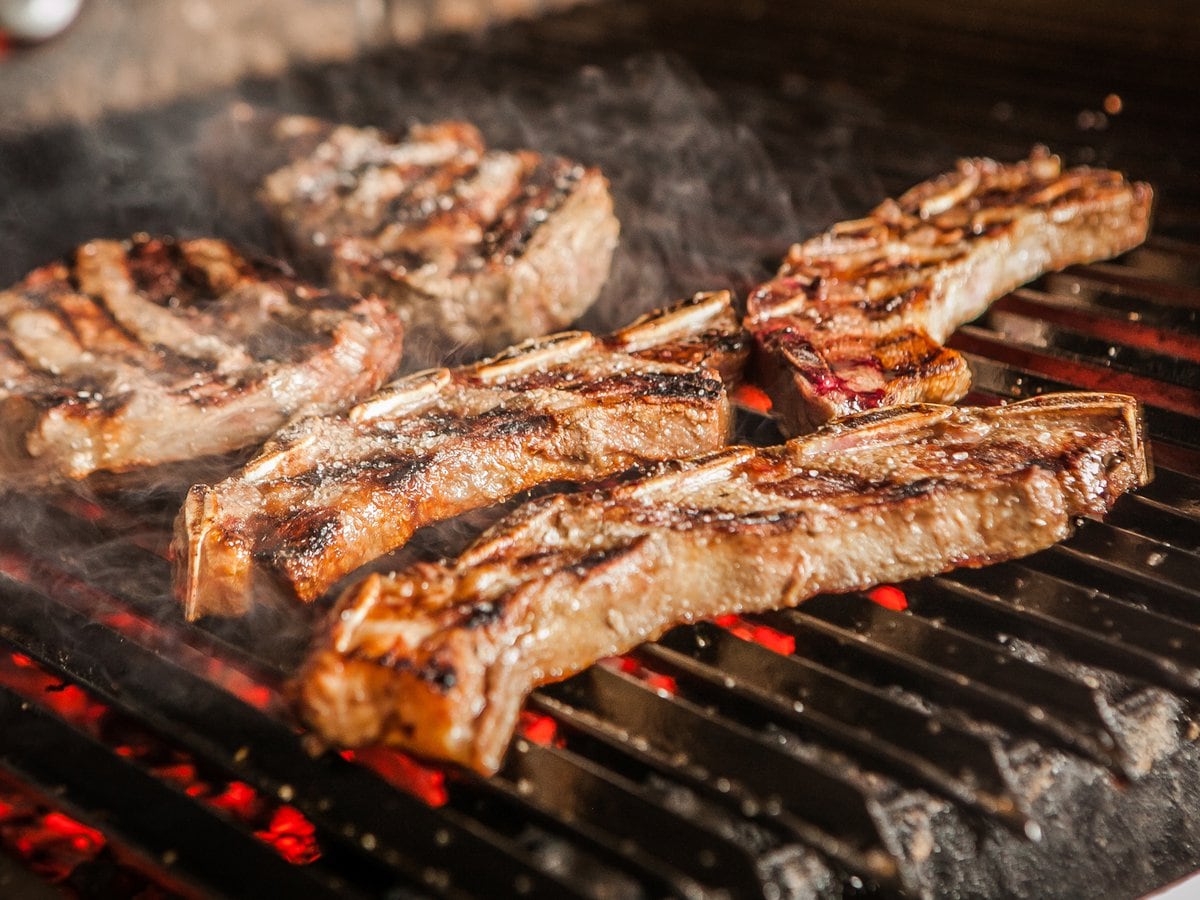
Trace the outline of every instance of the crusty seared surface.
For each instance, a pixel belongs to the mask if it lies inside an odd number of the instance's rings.
[[[842,592],[1026,555],[1063,539],[1072,529],[1072,516],[1104,514],[1120,494],[1149,480],[1139,408],[1133,397],[1099,394],[1058,394],[999,408],[971,409],[918,405],[862,413],[773,449],[738,447],[662,466],[656,475],[601,492],[551,496],[525,505],[488,532],[455,561],[418,565],[400,574],[370,576],[346,592],[330,619],[330,629],[294,684],[300,715],[324,739],[342,746],[389,744],[489,772],[498,768],[525,695],[539,683],[563,678],[606,656],[624,652],[675,625],[711,616],[792,606],[819,592]]]
[[[702,295],[669,310],[650,314],[607,338],[571,331],[524,343],[490,360],[459,368],[430,370],[399,380],[343,415],[308,419],[286,428],[240,471],[218,484],[193,486],[175,526],[176,588],[189,616],[245,613],[254,595],[283,592],[310,602],[355,568],[404,544],[418,527],[501,501],[545,481],[597,479],[636,465],[722,447],[728,434],[728,401],[721,372],[732,377],[744,363],[748,347],[727,292]]]
[[[395,303],[411,332],[442,350],[464,347],[487,352],[560,328],[575,320],[595,299],[607,276],[618,232],[606,179],[595,169],[530,151],[489,151],[474,126],[456,121],[413,127],[403,139],[392,139],[376,129],[332,125],[301,117],[287,117],[274,124],[274,136],[297,147],[297,159],[266,177],[260,196],[297,253],[325,267],[332,283],[341,289],[375,293]]]
[[[302,283],[277,266],[247,261],[227,244],[216,239],[170,240],[139,235],[128,241],[97,240],[80,246],[68,259],[37,270],[0,295],[0,489],[39,487],[81,479],[98,472],[121,472],[235,450],[264,439],[294,415],[340,410],[375,390],[394,370],[401,354],[403,325],[380,301],[318,289]]]
[[[865,219],[839,223],[824,234],[791,248],[777,276],[750,295],[746,325],[756,338],[756,371],[786,434],[804,433],[836,417],[860,410],[918,401],[954,402],[969,390],[970,372],[963,357],[941,345],[955,328],[981,314],[993,300],[1044,272],[1113,256],[1145,240],[1153,192],[1147,184],[1127,182],[1119,172],[1085,168],[1062,171],[1060,160],[1040,147],[1025,161],[1007,165],[986,159],[962,159],[956,170],[915,187],[896,200],[886,200]]]

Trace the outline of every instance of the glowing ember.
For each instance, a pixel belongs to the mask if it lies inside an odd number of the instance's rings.
[[[159,780],[172,784],[194,798],[248,825],[257,835],[288,861],[297,864],[308,864],[322,855],[313,826],[295,809],[270,802],[244,781],[226,781],[218,772],[207,771],[189,755],[129,721],[77,685],[65,683],[23,653],[0,653],[0,683],[50,710],[68,722],[111,746],[114,753],[137,764]],[[24,858],[34,859],[45,840],[69,841],[77,854],[84,854],[85,847],[104,846],[103,835],[63,815],[51,813],[50,823],[40,822],[25,845],[13,844]],[[0,805],[0,838],[5,827],[4,805]],[[79,860],[59,873],[64,878]]]
[[[321,854],[315,836],[315,826],[296,809],[289,806],[281,806],[275,812],[267,829],[255,832],[256,836],[273,846],[278,853],[289,862],[299,865],[312,864]]]
[[[867,593],[868,598],[877,604],[887,609],[895,611],[902,611],[908,608],[907,598],[903,591],[896,587],[888,585],[884,585],[873,589]]]
[[[51,881],[63,883],[80,864],[95,860],[106,847],[106,840],[102,833],[11,788],[0,783],[0,846],[20,857],[35,873]]]
[[[534,743],[545,746],[556,743],[557,731],[557,724],[551,717],[527,711],[521,713],[519,728],[519,733],[528,740]]]
[[[626,673],[634,676],[645,682],[656,690],[673,695],[679,691],[675,679],[647,668],[634,658],[626,656],[602,661],[606,665],[617,668]]]
[[[795,651],[795,639],[791,636],[767,626],[750,623],[734,615],[720,616],[713,621],[717,624],[744,640],[758,644],[772,651],[782,655],[792,655]]]
[[[768,395],[759,388],[749,384],[741,384],[734,389],[733,399],[736,404],[746,407],[762,414],[768,414],[772,408],[772,403]]]
[[[437,767],[423,764],[400,752],[386,748],[365,748],[352,751],[343,751],[341,755],[346,759],[366,766],[386,781],[434,807],[444,805],[448,800],[445,771]]]

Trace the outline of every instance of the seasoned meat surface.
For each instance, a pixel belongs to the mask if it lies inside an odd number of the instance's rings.
[[[717,449],[727,438],[729,410],[722,374],[740,370],[749,349],[727,292],[697,296],[676,307],[648,315],[607,338],[571,331],[527,342],[483,362],[454,369],[428,370],[395,382],[344,415],[301,420],[280,433],[246,467],[219,484],[193,486],[176,524],[177,591],[189,616],[245,613],[253,595],[284,592],[309,602],[354,568],[402,545],[421,526],[500,501],[546,481],[599,479],[637,464]]]
[[[887,200],[864,219],[839,223],[824,234],[792,247],[776,277],[751,293],[746,327],[755,335],[757,377],[770,396],[785,434],[804,433],[836,417],[860,410],[918,401],[953,402],[969,390],[970,373],[962,356],[941,346],[955,328],[981,314],[993,300],[1044,272],[1113,256],[1145,240],[1153,192],[1147,184],[1127,182],[1118,172],[1085,168],[1062,171],[1060,159],[1039,148],[1027,160],[1009,165],[986,159],[962,159],[956,170],[915,187],[896,200]]]
[[[567,677],[603,657],[624,652],[676,625],[706,617],[796,605],[818,592],[840,592],[1023,556],[1065,538],[1075,516],[1104,514],[1119,495],[1149,479],[1138,404],[1130,396],[1062,393],[999,408],[974,409],[913,405],[861,413],[781,446],[765,449],[738,447],[663,465],[653,476],[600,492],[550,496],[527,504],[489,530],[456,561],[419,565],[398,574],[370,576],[346,592],[330,619],[330,629],[294,684],[300,715],[322,738],[345,747],[386,743],[488,772],[498,768],[525,695],[538,684]]]
[[[379,301],[320,289],[302,283],[278,266],[248,261],[227,244],[216,239],[170,240],[139,235],[128,241],[97,240],[80,246],[68,259],[37,270],[0,295],[0,489],[38,487],[82,479],[96,472],[121,472],[231,451],[263,440],[294,415],[340,410],[376,390],[394,370],[401,356],[402,322]]]
[[[261,197],[296,252],[320,265],[339,289],[375,293],[394,303],[412,332],[441,350],[464,347],[488,352],[566,326],[590,306],[607,277],[619,230],[606,180],[598,170],[530,151],[507,152],[488,150],[475,127],[458,121],[415,126],[400,140],[372,128],[334,127],[308,118],[288,117],[274,124],[275,137],[297,147],[297,159],[266,177]]]

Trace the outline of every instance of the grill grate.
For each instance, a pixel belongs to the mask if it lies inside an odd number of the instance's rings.
[[[34,660],[50,681],[21,680],[0,664],[0,840],[7,781],[18,782],[53,807],[97,829],[163,891],[238,896],[409,896],[487,893],[540,897],[767,896],[876,892],[1064,894],[1079,876],[1133,894],[1198,866],[1200,763],[1191,716],[1200,683],[1200,349],[1200,260],[1188,144],[1166,162],[1155,151],[1194,126],[1195,112],[1164,67],[1110,54],[1112,87],[1128,97],[1129,120],[1152,136],[1145,146],[1075,128],[1095,56],[1061,37],[1090,26],[1043,13],[1048,32],[1034,39],[999,5],[991,12],[1021,37],[1002,39],[961,31],[944,11],[850,19],[819,9],[805,28],[772,17],[752,28],[696,17],[691,4],[663,4],[651,30],[636,15],[600,30],[613,57],[666,37],[736,102],[739,90],[757,92],[764,139],[794,186],[805,174],[787,171],[786,140],[805,125],[791,121],[781,46],[888,107],[933,66],[962,93],[916,91],[902,121],[856,124],[891,194],[939,169],[944,150],[1018,156],[1036,139],[1138,167],[1164,189],[1159,236],[1116,262],[1071,268],[1014,293],[953,338],[975,372],[976,401],[993,402],[1067,388],[1130,390],[1145,401],[1158,478],[1101,523],[1085,522],[1071,541],[1022,561],[907,584],[885,595],[819,598],[797,610],[697,624],[534,694],[505,768],[493,780],[428,768],[393,752],[312,755],[284,713],[283,683],[304,651],[306,629],[265,608],[251,622],[184,624],[171,600],[165,553],[174,500],[147,495],[116,508],[8,497],[0,527],[0,661]],[[297,865],[259,821],[198,797],[197,782],[163,776],[162,759],[193,768],[224,799],[238,794],[264,818],[289,809],[310,827],[318,857]],[[554,55],[516,28],[516,61],[536,78],[590,61],[588,40],[558,40]],[[583,11],[530,28],[585,33],[605,11]],[[139,729],[154,754],[120,753],[124,727]],[[1092,844],[1096,832],[1107,841],[1104,860],[1066,849]],[[58,702],[64,691],[86,699],[87,719]],[[772,427],[747,414],[744,432],[765,441]],[[1013,123],[993,113],[998,101],[1030,114]],[[993,109],[977,122],[959,114]]]
[[[1122,501],[1108,523],[1086,522],[1069,542],[1018,563],[962,571],[904,586],[902,610],[861,595],[816,599],[799,609],[681,628],[626,659],[537,692],[528,707],[541,726],[527,726],[502,774],[493,780],[407,768],[384,754],[367,767],[333,754],[312,757],[281,714],[280,686],[304,642],[289,636],[269,647],[256,639],[271,622],[186,626],[166,601],[170,572],[162,553],[172,508],[154,498],[109,516],[85,504],[55,506],[12,497],[4,532],[1,639],[199,763],[296,809],[313,824],[321,855],[311,866],[290,865],[236,821],[205,807],[12,686],[0,686],[0,714],[8,724],[0,766],[165,872],[164,878],[223,894],[251,894],[287,885],[309,896],[454,891],[488,883],[528,895],[589,896],[603,888],[619,895],[756,893],[773,877],[769,860],[790,847],[821,861],[828,882],[920,891],[929,887],[897,822],[897,795],[947,803],[985,833],[998,828],[1033,846],[1042,828],[1017,761],[1029,742],[1089,760],[1120,781],[1137,780],[1147,765],[1114,707],[1152,685],[1189,699],[1200,695],[1200,605],[1192,576],[1200,543],[1200,479],[1166,468],[1143,494]],[[967,332],[982,394],[1001,398],[1040,392],[1085,370],[1099,387],[1116,370],[1118,355],[1057,341],[1025,342],[1028,377],[978,350],[1020,342],[1011,321],[1028,297],[1093,321],[1063,285],[1088,281],[1090,267],[1017,293]],[[1141,311],[1161,310],[1135,276],[1108,284],[1138,296]],[[1171,435],[1152,423],[1158,452]],[[1122,361],[1142,380],[1142,357]],[[414,771],[434,780],[424,793]],[[1112,297],[1098,316],[1113,319]]]

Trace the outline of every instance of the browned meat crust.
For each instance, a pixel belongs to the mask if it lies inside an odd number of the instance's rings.
[[[370,128],[335,127],[306,118],[289,117],[274,125],[274,134],[298,147],[297,160],[266,177],[261,197],[297,253],[320,263],[338,288],[378,294],[394,303],[411,331],[442,350],[465,346],[486,352],[566,326],[591,305],[607,277],[618,231],[607,183],[598,170],[529,151],[487,151],[478,130],[463,122],[445,122],[415,127],[399,141]]]
[[[354,568],[404,544],[418,527],[503,500],[547,480],[594,480],[637,464],[716,449],[728,438],[728,400],[720,372],[735,373],[744,363],[748,347],[727,292],[699,296],[667,311],[651,314],[607,338],[572,331],[521,344],[490,360],[461,368],[431,370],[397,381],[344,415],[299,421],[274,438],[244,469],[214,486],[193,486],[176,525],[177,590],[189,616],[245,613],[254,594],[278,593],[277,584],[301,600],[312,601]]]
[[[390,744],[488,772],[498,768],[525,695],[537,684],[565,677],[606,656],[624,652],[677,624],[715,615],[795,605],[818,592],[841,592],[1021,556],[1065,538],[1076,515],[1103,515],[1120,494],[1149,480],[1139,408],[1133,397],[1098,394],[1061,394],[988,410],[919,405],[862,413],[776,448],[736,447],[662,467],[657,475],[602,492],[552,496],[527,504],[496,526],[454,562],[418,565],[398,575],[372,575],[346,592],[330,620],[331,629],[294,684],[301,717],[326,740],[344,746]]]
[[[339,294],[305,285],[275,266],[247,261],[223,241],[209,239],[173,241],[140,235],[127,242],[99,240],[80,246],[69,259],[40,268],[0,295],[0,487],[28,488],[81,479],[97,472],[119,472],[231,451],[264,439],[293,416],[339,410],[377,389],[399,362],[403,331],[400,320],[378,300]]]
[[[970,372],[962,356],[940,345],[956,327],[978,316],[996,298],[1047,271],[1113,256],[1142,242],[1147,234],[1152,196],[1149,185],[1128,182],[1117,172],[1082,167],[1063,172],[1058,158],[1039,148],[1025,161],[1007,165],[986,159],[961,160],[956,170],[915,187],[895,201],[885,201],[866,218],[837,224],[823,235],[792,247],[776,278],[757,289],[750,298],[746,323],[756,340],[756,370],[786,434],[804,433],[827,421],[855,411],[917,401],[953,402],[969,390]]]

